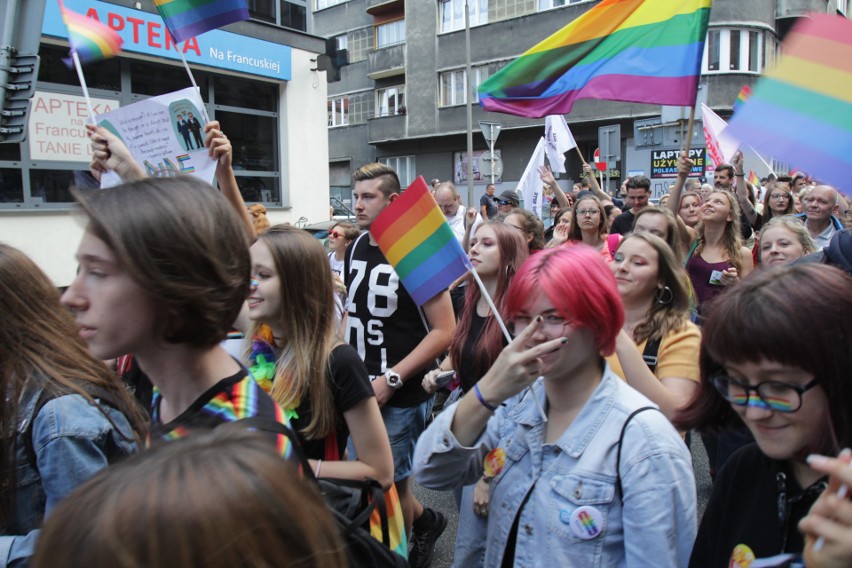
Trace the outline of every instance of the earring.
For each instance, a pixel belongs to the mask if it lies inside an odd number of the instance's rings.
[[[671,288],[667,286],[663,286],[665,287],[658,289],[655,294],[655,298],[657,303],[666,305],[671,303],[673,300],[673,292]]]

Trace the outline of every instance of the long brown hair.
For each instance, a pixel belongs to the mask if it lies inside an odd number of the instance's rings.
[[[334,430],[336,422],[335,408],[327,374],[332,350],[340,343],[334,311],[332,275],[326,254],[320,242],[307,232],[288,225],[275,225],[258,238],[258,243],[263,243],[269,248],[280,283],[281,310],[274,326],[283,334],[275,347],[277,355],[276,369],[271,395],[283,408],[291,408],[307,400],[311,409],[311,421],[301,432],[307,439],[321,439]],[[253,321],[248,339],[256,335],[261,323]],[[251,346],[248,342],[246,356]]]
[[[643,232],[628,235],[619,245],[619,249],[630,239],[641,239],[656,251],[658,259],[658,273],[657,277],[664,287],[671,291],[671,301],[665,303],[655,300],[652,305],[646,317],[634,330],[634,339],[637,344],[647,340],[661,339],[672,331],[682,328],[689,320],[689,311],[690,305],[689,294],[687,285],[688,277],[668,244],[654,234]],[[663,298],[668,293],[663,292]]]
[[[584,196],[580,199],[576,200],[572,208],[572,222],[567,240],[573,241],[582,242],[582,232],[579,223],[579,219],[577,213],[580,203],[584,201],[593,201],[599,212],[599,217],[598,236],[603,240],[607,234],[607,216],[603,205],[599,199],[593,195],[589,194]]]
[[[730,212],[732,220],[726,222],[723,239],[723,246],[729,258],[728,259],[738,272],[742,273],[742,265],[741,250],[742,246],[741,227],[741,210],[737,199],[731,192],[718,189],[713,189],[708,196],[708,201],[710,196],[717,193],[724,195],[729,204]],[[696,225],[697,239],[697,245],[692,256],[698,256],[704,248],[705,242],[704,226],[703,221]]]
[[[518,269],[529,256],[528,247],[521,233],[515,228],[497,221],[485,221],[477,229],[487,226],[494,231],[500,256],[501,269],[497,279],[497,285],[492,299],[502,314],[502,304],[510,283]],[[450,358],[458,370],[463,356],[462,350],[470,332],[473,316],[476,311],[481,292],[472,275],[468,274],[464,279],[467,283],[464,307],[461,313],[449,350]],[[494,317],[488,317],[481,334],[474,346],[474,351],[480,355],[474,363],[474,373],[483,374],[493,363],[503,349],[502,333]]]
[[[59,302],[59,292],[35,263],[19,250],[0,243],[0,366],[0,389],[6,401],[0,406],[0,529],[10,521],[15,491],[15,466],[14,461],[18,403],[25,384],[30,380],[43,380],[47,392],[79,394],[92,404],[97,405],[81,384],[89,383],[110,394],[111,402],[127,417],[140,443],[144,432],[144,420],[142,411],[122,386],[118,378],[100,361],[94,358],[80,338],[72,316]],[[132,435],[125,432],[119,435]]]
[[[286,568],[346,568],[346,550],[337,527],[316,488],[302,480],[288,463],[275,454],[266,437],[251,432],[216,429],[164,444],[129,459],[98,474],[60,504],[45,523],[33,563],[36,568],[71,568],[81,566],[109,566],[132,568],[167,566],[178,568],[226,568],[244,566],[278,566]]]
[[[789,182],[776,180],[767,189],[764,197],[762,217],[764,224],[774,217],[795,214],[795,202]],[[780,191],[786,194],[788,198],[786,207],[783,213],[776,215],[770,207],[771,195],[775,191]]]

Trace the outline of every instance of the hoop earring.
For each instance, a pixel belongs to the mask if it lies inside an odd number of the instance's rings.
[[[655,294],[655,298],[657,303],[666,305],[671,303],[673,300],[673,292],[671,288],[667,286],[663,286],[665,287],[658,289]]]

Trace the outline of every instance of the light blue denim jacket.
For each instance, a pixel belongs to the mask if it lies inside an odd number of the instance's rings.
[[[33,468],[27,455],[24,437],[42,389],[31,380],[25,389],[19,402],[16,444],[16,479],[15,514],[8,534],[0,535],[0,568],[24,566],[33,553],[42,521],[61,500],[100,470],[115,461],[137,451],[133,432],[127,419],[122,413],[108,405],[103,405],[112,423],[80,394],[66,395],[47,401],[35,419],[31,432],[37,467]]]
[[[624,497],[620,499],[616,490],[616,453],[619,434],[631,411],[654,404],[614,375],[607,365],[601,382],[571,425],[555,444],[543,444],[546,425],[527,390],[500,407],[473,448],[461,447],[449,429],[458,405],[446,409],[422,435],[415,449],[414,470],[416,480],[425,487],[442,490],[474,482],[483,472],[483,457],[495,446],[506,451],[507,462],[492,483],[484,558],[466,558],[466,568],[473,566],[499,567],[515,517],[529,491],[530,496],[519,517],[514,566],[652,567],[687,567],[696,532],[696,493],[690,453],[677,432],[659,411],[645,411],[633,417],[625,433],[620,468]],[[576,520],[584,505],[594,511],[599,532],[594,538],[581,539],[569,523]],[[530,390],[539,401],[545,400],[543,379],[539,379]],[[465,530],[467,509],[463,503],[459,534]],[[465,539],[474,546],[477,539]]]

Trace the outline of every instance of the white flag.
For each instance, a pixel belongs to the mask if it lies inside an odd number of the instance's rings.
[[[550,115],[546,117],[545,126],[545,149],[551,168],[554,173],[566,173],[564,153],[577,146],[572,134],[563,115]]]
[[[532,212],[539,217],[541,217],[542,208],[543,184],[540,178],[539,168],[544,165],[545,157],[545,138],[541,137],[531,158],[519,182],[518,189],[524,202],[524,208]]]
[[[728,124],[702,102],[702,118],[706,144],[707,154],[716,166],[722,163],[729,163],[740,146],[740,142],[727,135],[724,131]]]

